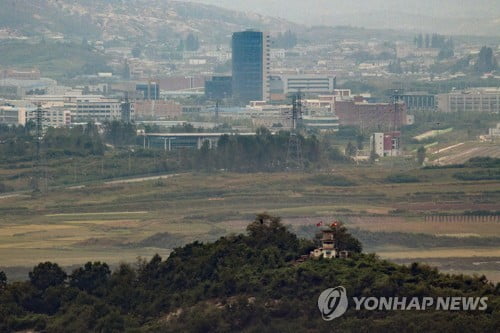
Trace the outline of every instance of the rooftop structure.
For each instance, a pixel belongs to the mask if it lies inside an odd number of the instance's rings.
[[[331,76],[315,75],[307,74],[309,75],[282,75],[281,79],[283,83],[283,90],[284,94],[297,93],[297,92],[308,93],[327,94],[332,93],[335,88],[335,78]]]
[[[436,107],[435,95],[424,92],[408,92],[398,96],[405,104],[408,110],[434,110]]]

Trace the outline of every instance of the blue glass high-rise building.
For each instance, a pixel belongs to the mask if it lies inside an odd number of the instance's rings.
[[[232,40],[232,87],[233,97],[241,103],[247,103],[250,101],[260,101],[269,99],[269,81],[270,59],[269,49],[270,45],[270,40],[269,35],[258,31],[248,30],[246,31],[233,33]]]

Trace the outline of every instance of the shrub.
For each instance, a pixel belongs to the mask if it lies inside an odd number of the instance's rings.
[[[3,193],[8,192],[14,190],[11,187],[3,183],[0,183],[0,193]]]
[[[413,183],[420,182],[420,179],[417,177],[412,175],[406,174],[396,174],[386,177],[385,181],[389,183]]]
[[[311,181],[317,184],[325,186],[339,186],[344,187],[355,186],[356,184],[355,182],[343,176],[339,175],[331,175],[324,174],[320,175],[317,175],[311,178]]]
[[[488,180],[500,180],[500,169],[498,170],[483,170],[475,172],[467,172],[456,173],[452,176],[459,180],[467,181]]]

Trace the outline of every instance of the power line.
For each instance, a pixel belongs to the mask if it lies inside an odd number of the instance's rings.
[[[300,91],[293,95],[292,100],[291,125],[290,135],[289,140],[286,159],[286,166],[288,170],[303,170],[304,168],[302,156],[301,144],[300,139],[297,132],[297,127],[298,121],[302,119],[302,106],[301,93]]]
[[[46,120],[45,115],[45,110],[43,110],[41,103],[37,103],[37,108],[33,111],[30,112],[34,114],[35,126],[35,136],[36,152],[34,170],[34,174],[32,180],[32,186],[33,190],[37,192],[42,190],[41,183],[42,176],[44,175],[45,182],[44,183],[46,189],[48,185],[47,178],[47,172],[43,170],[44,163],[41,150],[43,141],[44,131],[43,122]]]

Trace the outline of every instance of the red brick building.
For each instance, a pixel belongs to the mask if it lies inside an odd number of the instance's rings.
[[[156,78],[155,81],[160,83],[162,90],[168,91],[173,91],[190,89],[197,88],[203,88],[205,84],[205,81],[210,77],[206,76],[193,76],[189,77],[183,76],[171,76],[173,77]]]
[[[182,114],[182,105],[176,102],[171,101],[155,100],[157,101],[151,100],[153,101],[135,101],[135,117],[139,119],[149,119],[153,120],[166,119],[174,119]]]
[[[343,100],[335,102],[335,112],[339,119],[340,125],[358,126],[362,128],[370,128],[382,130],[390,130],[397,129],[406,124],[407,118],[407,111],[405,103],[368,103],[359,98],[345,101]]]

